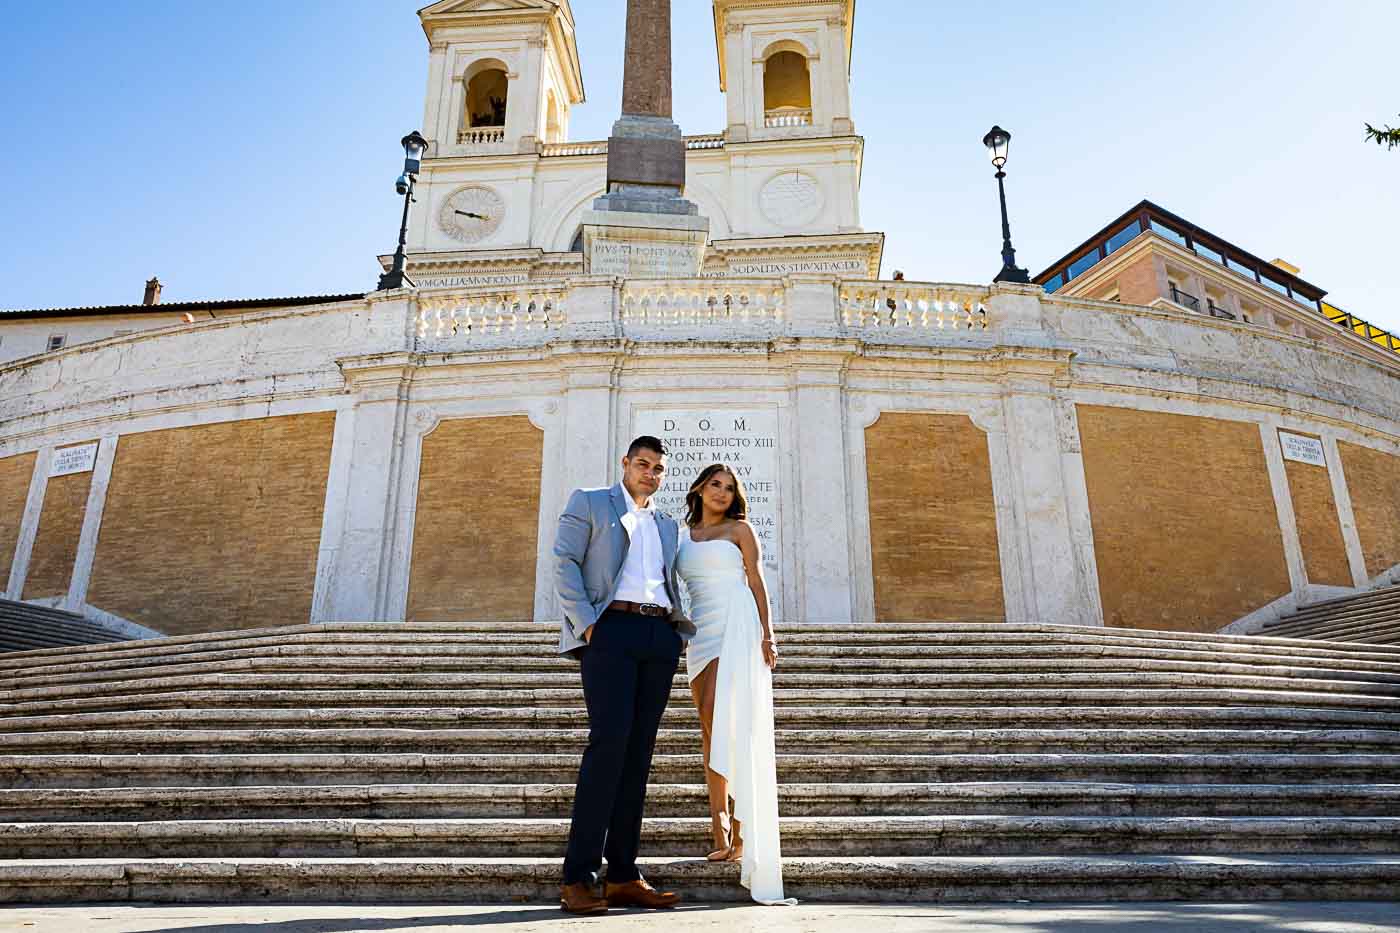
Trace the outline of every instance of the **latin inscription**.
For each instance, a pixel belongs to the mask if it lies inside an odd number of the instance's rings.
[[[706,277],[716,278],[725,277],[751,277],[770,276],[779,277],[791,274],[833,274],[847,276],[868,274],[866,262],[860,259],[828,259],[822,260],[762,262],[755,262],[732,264],[724,271],[706,273]]]
[[[500,285],[521,284],[530,281],[527,273],[498,273],[496,274],[485,274],[438,276],[419,279],[418,284],[421,289],[486,287]]]
[[[98,443],[94,442],[88,444],[60,449],[55,452],[50,471],[50,478],[89,472],[94,469],[98,448]]]
[[[700,249],[695,246],[680,244],[633,242],[600,238],[592,240],[588,270],[593,274],[610,275],[632,278],[685,278],[695,276],[700,259]]]
[[[1280,431],[1279,436],[1284,459],[1323,467],[1327,466],[1323,442],[1318,439]]]

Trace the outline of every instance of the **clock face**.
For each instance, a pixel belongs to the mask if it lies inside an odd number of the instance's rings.
[[[759,194],[759,206],[764,216],[775,225],[790,228],[799,227],[812,222],[818,217],[825,203],[820,183],[811,176],[799,171],[786,171],[769,180]]]
[[[489,237],[500,228],[505,212],[505,203],[498,193],[489,187],[473,185],[459,188],[444,201],[439,213],[439,225],[443,232],[463,243],[474,244]]]

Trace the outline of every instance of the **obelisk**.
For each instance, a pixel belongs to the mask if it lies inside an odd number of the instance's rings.
[[[693,277],[699,275],[709,226],[694,204],[684,198],[686,151],[682,132],[672,119],[672,57],[670,0],[628,0],[622,112],[609,140],[606,192],[582,218],[586,269],[591,273],[638,278]]]

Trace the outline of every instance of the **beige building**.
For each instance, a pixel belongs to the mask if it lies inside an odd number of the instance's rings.
[[[0,315],[0,345],[24,348],[0,361],[0,578],[7,596],[70,608],[127,630],[178,633],[312,621],[557,620],[550,549],[557,515],[571,488],[615,482],[618,453],[636,433],[660,433],[675,449],[662,507],[674,508],[693,472],[716,459],[731,463],[749,486],[778,618],[794,623],[997,620],[1198,631],[1251,628],[1304,604],[1395,580],[1400,569],[1400,360],[1392,337],[1328,309],[1322,290],[1144,201],[1026,287],[878,279],[883,237],[859,227],[860,149],[847,88],[855,7],[846,0],[715,0],[717,53],[729,124],[688,143],[687,192],[711,223],[704,264],[693,277],[644,279],[588,274],[576,244],[582,212],[604,188],[606,142],[569,142],[568,116],[584,87],[567,2],[446,0],[422,11],[430,66],[424,131],[431,139],[409,246],[409,290],[200,306],[153,305]],[[26,342],[63,326],[73,338],[52,349]]]

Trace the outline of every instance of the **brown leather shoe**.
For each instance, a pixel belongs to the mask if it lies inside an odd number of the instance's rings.
[[[638,906],[649,909],[667,909],[675,907],[681,900],[679,894],[668,892],[659,892],[643,879],[615,884],[605,883],[606,903],[612,907]]]
[[[584,882],[561,885],[561,909],[567,913],[586,915],[605,914],[609,908],[609,900],[598,895],[594,885]]]

